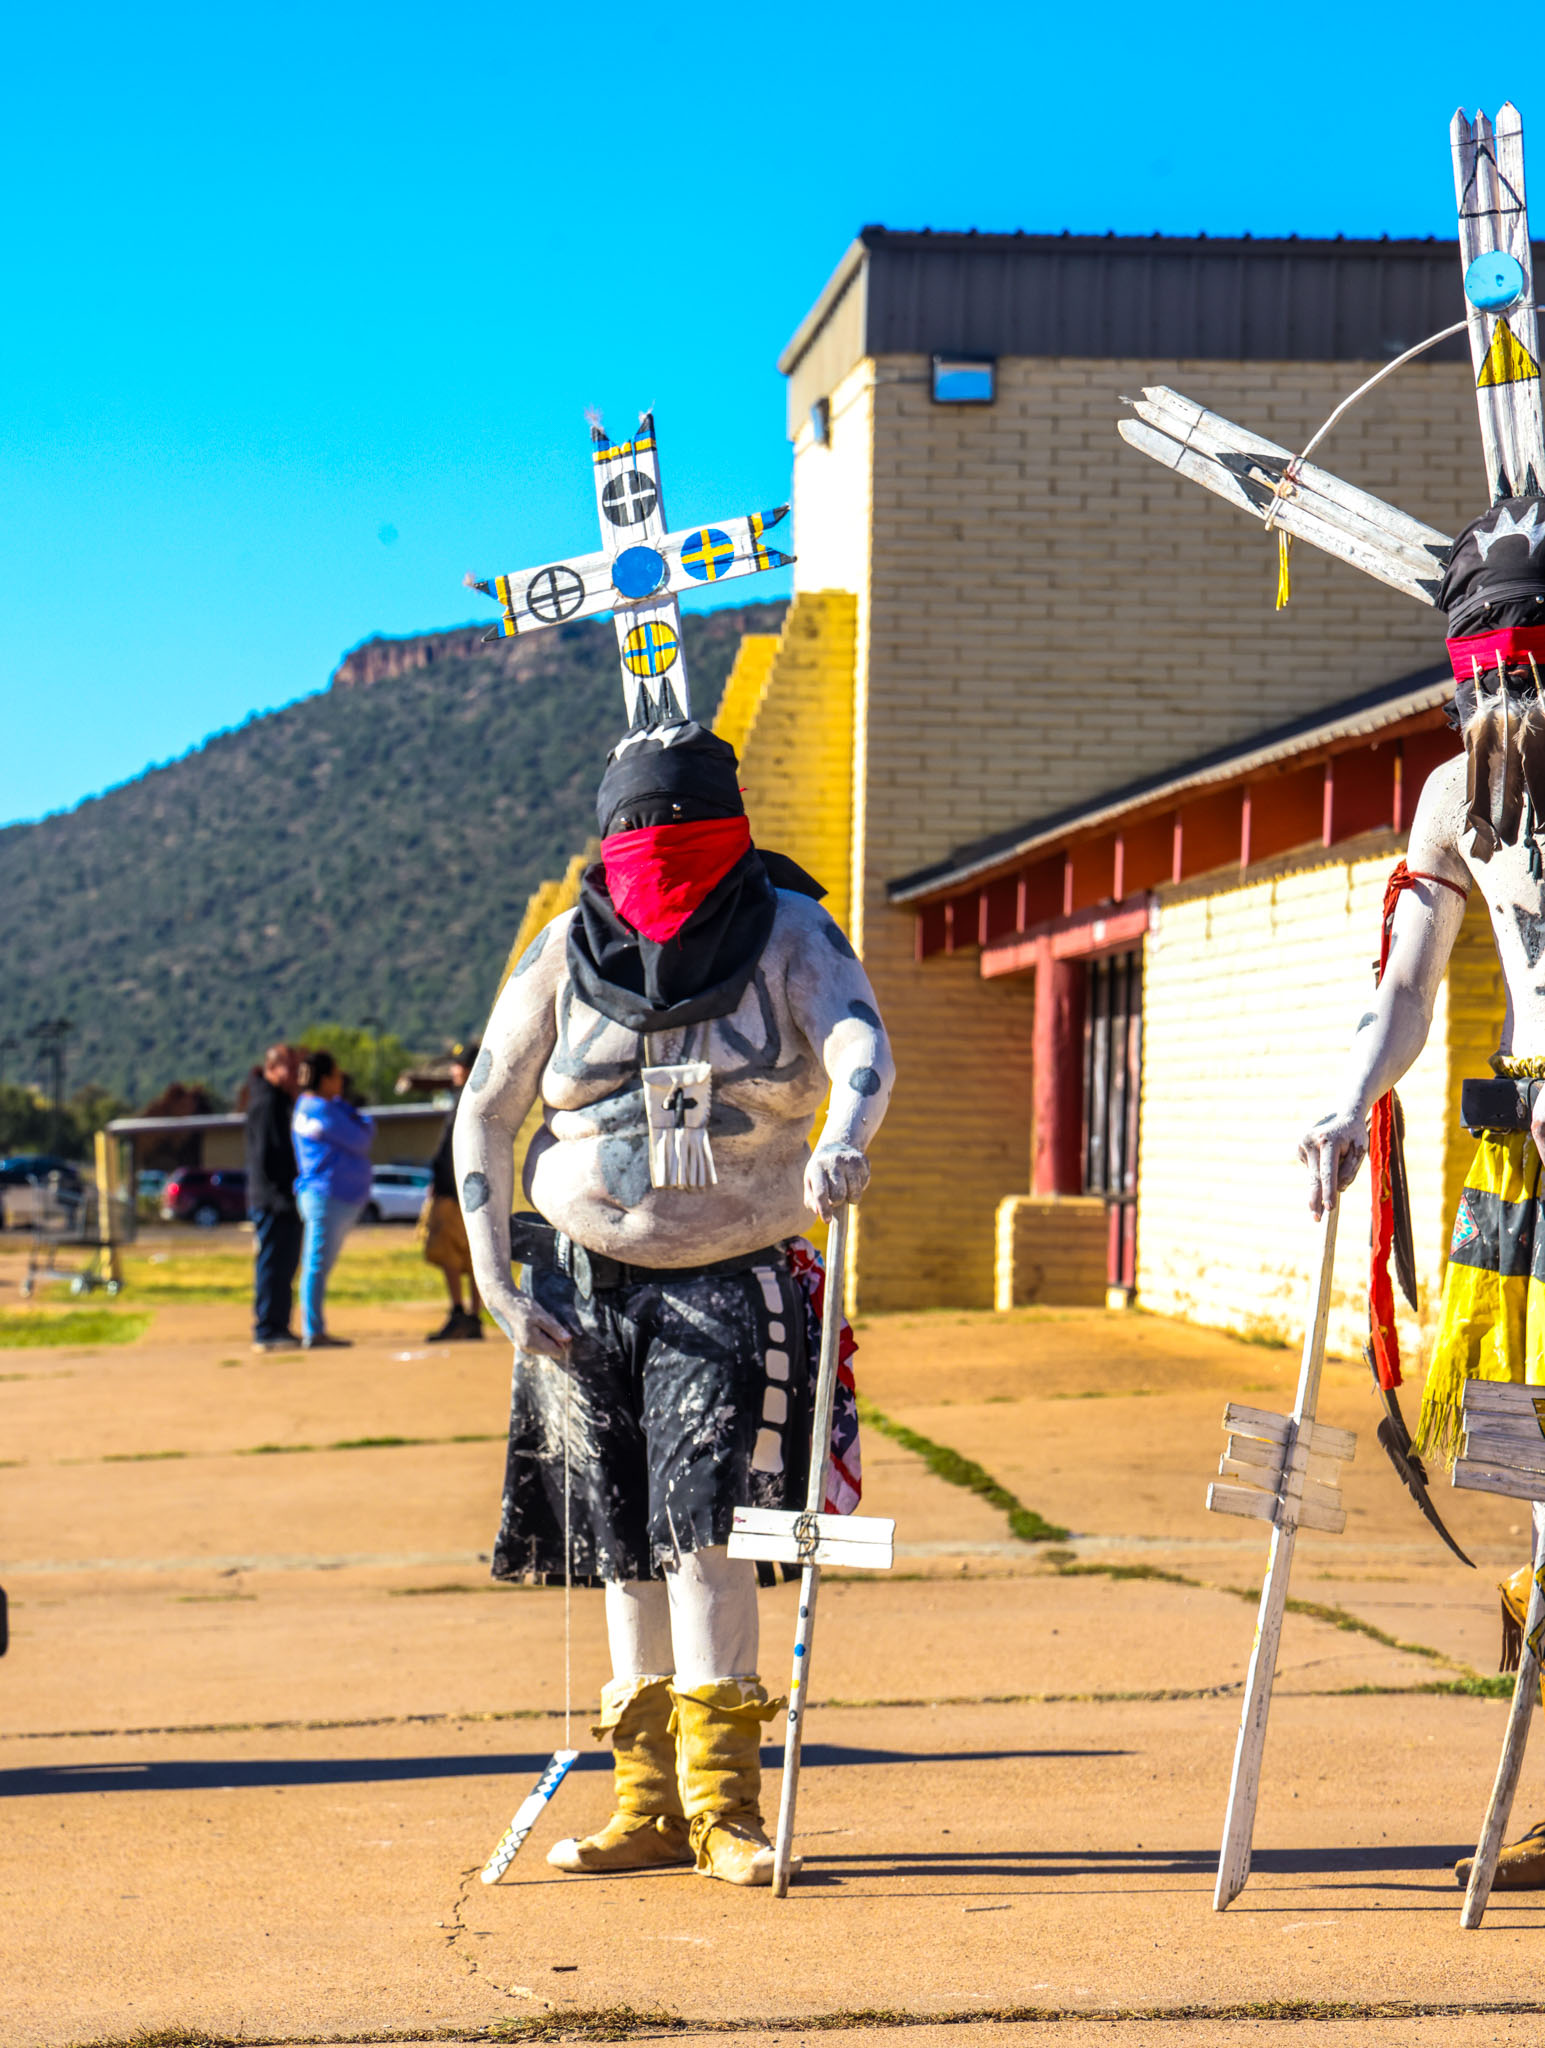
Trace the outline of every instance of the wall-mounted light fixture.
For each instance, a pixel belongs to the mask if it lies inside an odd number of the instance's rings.
[[[932,357],[932,398],[937,404],[992,404],[995,397],[995,358],[936,354]]]

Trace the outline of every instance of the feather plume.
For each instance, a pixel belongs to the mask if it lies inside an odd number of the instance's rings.
[[[1476,859],[1488,862],[1507,835],[1500,830],[1508,807],[1508,786],[1510,781],[1511,727],[1505,686],[1490,692],[1478,670],[1475,676],[1476,709],[1466,731],[1467,773],[1467,823],[1473,834],[1473,849]],[[1515,834],[1521,797],[1515,794],[1512,807]]]
[[[1535,689],[1534,700],[1526,704],[1518,720],[1515,743],[1519,758],[1522,778],[1536,830],[1545,820],[1545,696],[1538,667],[1530,657]]]

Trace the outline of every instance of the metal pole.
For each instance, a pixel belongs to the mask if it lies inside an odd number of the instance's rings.
[[[806,1506],[806,1517],[818,1516],[824,1510],[845,1284],[849,1207],[843,1204],[832,1216],[827,1250],[820,1354],[814,1410]],[[786,1897],[791,1865],[804,1715],[808,1699],[820,1566],[812,1560],[803,1566],[785,1740],[785,1754],[774,1854],[773,1896]]]

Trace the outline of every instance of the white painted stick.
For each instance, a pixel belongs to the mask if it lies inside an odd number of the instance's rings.
[[[1291,1439],[1284,1464],[1281,1518],[1275,1523],[1247,1677],[1214,1898],[1215,1911],[1222,1911],[1237,1897],[1248,1879],[1263,1750],[1298,1523],[1302,1483],[1301,1463],[1296,1470]],[[1314,1420],[1324,1359],[1339,1203],[1321,1219],[1319,1268],[1304,1343],[1293,1417],[1294,1439]]]
[[[520,1849],[538,1818],[577,1758],[578,1751],[559,1749],[554,1755],[533,1789],[518,1809],[509,1827],[481,1872],[481,1882],[487,1886],[501,1878]]]
[[[1520,1660],[1502,1753],[1460,1917],[1462,1927],[1468,1930],[1480,1928],[1493,1883],[1519,1780],[1534,1704],[1540,1681],[1540,1662],[1529,1645],[1545,1616],[1545,1597],[1540,1578],[1545,1569],[1545,1527],[1541,1530],[1534,1556],[1534,1567]]]
[[[826,1256],[824,1302],[819,1363],[813,1419],[806,1511],[812,1518],[824,1509],[845,1283],[849,1206],[843,1204],[832,1217]],[[804,1714],[808,1698],[816,1608],[821,1568],[816,1562],[806,1562],[802,1574],[785,1741],[785,1754],[774,1855],[773,1894],[786,1897],[791,1866]]]

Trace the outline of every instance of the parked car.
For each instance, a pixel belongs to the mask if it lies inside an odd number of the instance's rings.
[[[417,1219],[432,1178],[429,1168],[410,1165],[381,1165],[373,1168],[370,1194],[362,1213],[363,1220],[370,1222],[393,1221],[413,1221]]]
[[[0,1226],[25,1227],[44,1221],[49,1213],[64,1212],[67,1218],[78,1212],[86,1196],[80,1165],[53,1155],[17,1154],[0,1159]]]
[[[188,1221],[201,1228],[211,1228],[223,1222],[241,1222],[247,1217],[246,1174],[244,1168],[207,1169],[181,1168],[173,1173],[162,1190],[160,1212],[164,1221]]]

